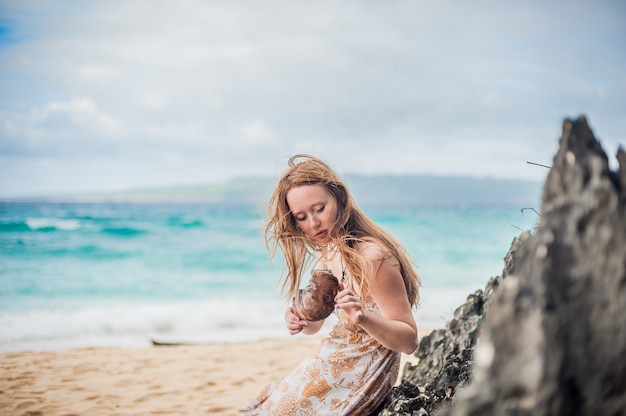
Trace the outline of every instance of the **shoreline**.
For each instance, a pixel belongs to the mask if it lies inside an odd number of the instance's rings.
[[[322,336],[297,336],[292,338],[270,339],[248,342],[139,347],[89,347],[50,351],[28,351],[0,353],[0,413],[8,415],[68,415],[73,414],[106,415],[156,414],[165,415],[231,415],[254,398],[266,384],[287,374],[302,360],[316,354]],[[406,362],[418,360],[413,356],[402,354],[401,373]],[[420,339],[431,331],[420,328]]]

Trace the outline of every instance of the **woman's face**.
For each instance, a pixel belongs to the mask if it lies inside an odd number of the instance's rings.
[[[321,245],[330,242],[330,232],[335,225],[337,218],[337,202],[334,196],[324,187],[320,185],[304,185],[291,189],[287,194],[286,199],[297,226],[307,237]]]

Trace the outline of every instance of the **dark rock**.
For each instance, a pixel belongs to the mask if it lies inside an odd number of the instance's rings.
[[[483,324],[475,351],[472,383],[445,413],[452,416],[495,414],[538,415],[626,415],[626,272],[626,211],[624,189],[625,156],[622,149],[618,150],[619,172],[610,171],[605,153],[589,128],[585,118],[565,121],[559,149],[544,187],[541,219],[535,234],[522,243],[510,273],[490,305],[490,314]]]
[[[502,276],[491,279],[484,290],[471,294],[446,326],[424,338],[416,354],[421,359],[416,366],[406,365],[403,375],[403,385],[395,389],[381,415],[411,415],[423,408],[431,415],[463,416],[490,415],[626,415],[626,153],[620,148],[617,154],[619,169],[615,173],[609,169],[608,158],[591,131],[584,117],[575,120],[565,120],[558,152],[544,186],[540,222],[533,234],[526,232],[514,241],[506,258]],[[408,384],[419,386],[419,396],[409,389]]]

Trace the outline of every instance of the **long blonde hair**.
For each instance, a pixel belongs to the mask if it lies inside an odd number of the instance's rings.
[[[330,236],[339,253],[345,261],[347,270],[361,289],[362,295],[369,295],[369,282],[363,277],[372,272],[370,265],[355,248],[355,244],[370,238],[381,243],[399,262],[401,272],[411,306],[418,306],[420,279],[404,247],[385,230],[370,219],[366,215],[358,206],[350,194],[344,182],[330,166],[315,156],[300,154],[291,157],[288,162],[289,167],[280,178],[269,202],[268,211],[268,221],[265,228],[265,243],[273,259],[279,247],[286,261],[282,291],[286,299],[291,299],[297,292],[307,266],[315,259],[312,250],[317,244],[299,230],[287,202],[287,194],[291,189],[305,185],[321,185],[336,198],[337,206],[337,218],[335,226],[330,232]]]

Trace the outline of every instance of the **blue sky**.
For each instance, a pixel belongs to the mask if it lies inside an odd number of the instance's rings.
[[[107,190],[217,182],[240,176],[278,176],[291,153],[312,152],[326,159],[342,173],[436,174],[544,180],[547,170],[525,162],[550,164],[557,147],[563,118],[585,114],[612,160],[619,144],[626,147],[626,6],[621,1],[436,1],[318,1],[110,1],[2,0],[0,7],[0,196]]]

